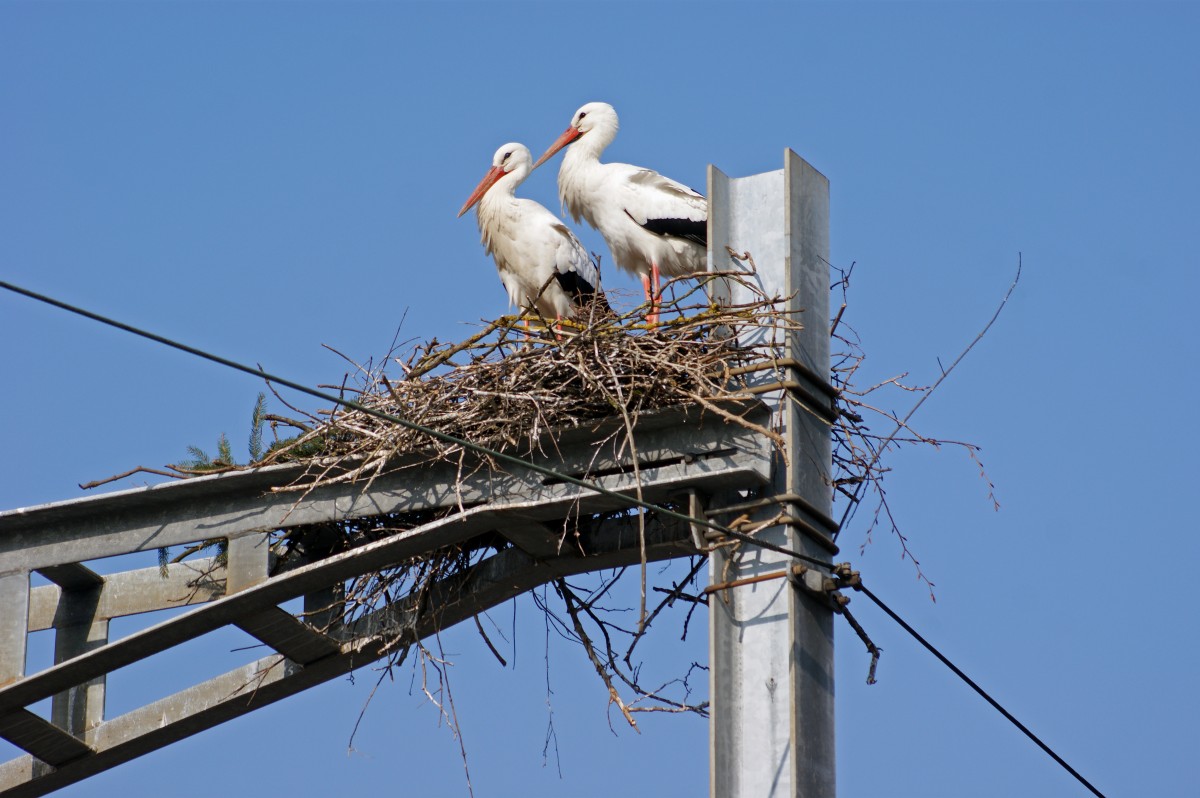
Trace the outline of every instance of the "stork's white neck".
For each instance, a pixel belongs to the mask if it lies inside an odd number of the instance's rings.
[[[528,163],[522,163],[499,179],[493,185],[485,194],[478,204],[480,222],[482,226],[484,216],[490,215],[484,212],[485,205],[493,208],[514,198],[516,189],[526,178],[530,172]]]
[[[488,190],[477,205],[477,220],[482,236],[482,240],[488,252],[492,252],[491,237],[496,231],[497,226],[501,224],[501,218],[511,213],[516,189],[526,178],[530,172],[530,166],[527,160],[501,178]]]
[[[596,120],[595,126],[586,132],[569,146],[564,157],[564,167],[566,160],[598,162],[600,156],[604,151],[614,140],[619,128],[618,122],[615,116],[604,116]]]
[[[513,196],[517,187],[527,178],[531,171],[530,164],[527,162],[517,163],[517,166],[503,177],[499,179],[492,190],[509,196]]]
[[[568,146],[560,167],[558,179],[559,194],[563,207],[577,223],[582,217],[595,228],[596,221],[593,211],[591,195],[602,171],[599,157],[615,138],[619,125],[615,114],[610,109],[608,114],[599,113],[594,115],[592,126],[577,139]]]

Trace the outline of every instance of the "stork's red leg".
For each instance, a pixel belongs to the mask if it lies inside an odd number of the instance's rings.
[[[651,300],[651,304],[652,312],[650,318],[651,323],[657,324],[659,320],[659,308],[661,303],[662,291],[660,277],[660,272],[657,264],[651,263],[651,276],[653,288],[653,296]]]
[[[653,287],[651,275],[642,274],[641,278],[647,302],[649,304],[650,310],[646,317],[647,323],[656,324],[658,320],[657,305],[657,298]],[[652,267],[652,274],[656,274],[657,270],[656,267]]]

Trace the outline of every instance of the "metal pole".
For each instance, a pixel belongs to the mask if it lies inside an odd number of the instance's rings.
[[[0,615],[0,688],[24,677],[28,632],[30,582],[28,571],[14,571],[0,574],[0,607],[3,611]]]
[[[755,511],[762,521],[785,515],[790,519],[760,531],[757,537],[827,561],[837,550],[826,536],[831,527],[829,398],[829,188],[827,179],[788,149],[783,170],[731,179],[710,165],[709,270],[747,271],[752,258],[756,273],[747,277],[769,296],[789,297],[783,305],[805,324],[800,332],[761,331],[781,345],[788,375],[762,373],[762,384],[785,382],[797,387],[765,395],[787,443],[788,460],[776,456],[771,486],[761,495],[780,497],[780,503]],[[794,578],[748,582],[710,595],[710,663],[711,669],[710,794],[716,798],[760,798],[767,796],[830,798],[836,793],[833,690],[833,612]],[[711,559],[711,582],[728,582],[786,571],[792,564],[785,555],[750,547],[716,549]],[[716,296],[734,302],[750,300],[748,289],[728,279],[717,283]],[[745,498],[726,496],[729,504]]]

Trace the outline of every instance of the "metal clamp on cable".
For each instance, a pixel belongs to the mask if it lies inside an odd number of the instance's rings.
[[[836,610],[848,604],[850,599],[838,592],[844,587],[852,586],[858,582],[858,572],[851,571],[848,563],[841,563],[833,567],[832,573],[828,575],[817,569],[800,563],[796,563],[783,570],[709,585],[704,589],[705,595],[727,589],[781,578],[785,578],[799,589],[825,600]],[[856,582],[848,581],[847,576]]]
[[[787,577],[793,586],[821,602],[836,612],[840,612],[845,605],[849,603],[850,599],[838,592],[842,586],[839,579],[803,565],[797,563],[788,570]],[[835,573],[838,568],[849,568],[848,562],[835,566]]]

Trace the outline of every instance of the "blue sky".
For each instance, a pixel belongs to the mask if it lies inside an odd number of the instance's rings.
[[[856,264],[847,318],[862,336],[870,379],[905,372],[926,383],[982,329],[1024,259],[1022,281],[996,326],[914,420],[927,435],[976,441],[1002,507],[994,513],[973,463],[956,450],[904,452],[892,460],[890,498],[924,570],[937,585],[935,604],[884,532],[862,551],[864,516],[842,536],[844,552],[878,593],[1107,794],[1186,795],[1200,778],[1194,755],[1196,595],[1186,577],[1200,556],[1189,499],[1198,476],[1196,426],[1185,402],[1196,391],[1195,260],[1200,10],[1190,3],[488,3],[6,3],[0,4],[0,274],[7,280],[309,384],[338,383],[348,366],[323,343],[359,361],[385,354],[394,338],[456,338],[505,310],[505,296],[471,219],[454,217],[501,143],[517,139],[539,154],[586,100],[609,100],[621,114],[622,130],[606,157],[646,165],[701,189],[709,162],[735,177],[779,168],[791,146],[831,179],[833,261]],[[78,484],[140,465],[161,466],[227,432],[239,449],[259,385],[249,378],[8,295],[0,296],[0,416],[6,451],[0,508],[78,497]],[[455,663],[453,684],[477,795],[699,794],[707,788],[706,724],[690,717],[647,717],[641,736],[606,722],[604,693],[578,650],[550,641],[525,599],[517,613],[517,667],[503,670],[471,632],[445,635]],[[380,690],[347,757],[347,739],[375,677],[367,670],[64,790],[66,796],[283,792],[307,795],[342,789],[465,795],[457,743],[402,679]],[[863,685],[868,662],[854,636],[838,628],[838,786],[843,796],[1082,795],[1075,782],[862,599],[851,605],[884,652],[877,686]],[[112,707],[178,687],[157,682],[225,669],[220,642],[110,688]],[[520,192],[557,211],[554,165],[532,175]],[[704,636],[656,655],[663,666],[703,655]],[[560,754],[543,765],[542,747],[551,710]],[[576,228],[588,248],[606,252],[594,230]],[[635,289],[610,267],[606,286]]]

